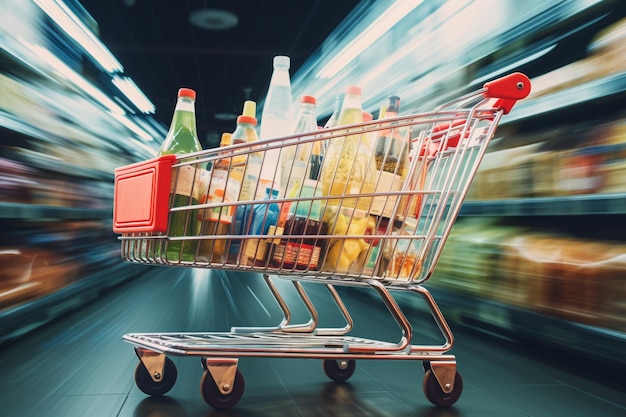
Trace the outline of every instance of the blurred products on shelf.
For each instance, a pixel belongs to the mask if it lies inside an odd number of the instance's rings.
[[[526,145],[503,149],[495,150],[486,154],[479,168],[467,199],[484,200],[555,196],[568,196],[584,194],[606,194],[626,192],[626,118],[610,121],[588,121],[583,124],[549,129],[529,134],[514,134],[504,140],[508,143],[527,143]]]
[[[468,294],[482,298],[495,300],[516,307],[529,309],[566,320],[622,331],[626,331],[626,306],[623,301],[626,294],[623,278],[626,271],[626,245],[622,242],[594,240],[523,226],[509,225],[496,218],[463,218],[457,222],[440,258],[431,286],[451,289],[461,295]]]

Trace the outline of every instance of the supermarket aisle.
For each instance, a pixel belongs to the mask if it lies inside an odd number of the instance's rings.
[[[175,416],[368,416],[489,417],[626,416],[626,384],[617,371],[596,367],[589,362],[554,356],[550,352],[524,351],[513,343],[455,329],[457,344],[455,349],[465,388],[461,398],[454,408],[447,410],[433,408],[425,398],[421,388],[423,372],[419,362],[359,361],[353,378],[345,385],[330,382],[323,372],[319,360],[243,358],[239,364],[247,382],[244,396],[235,409],[225,412],[214,411],[204,403],[198,390],[202,371],[196,358],[173,357],[178,369],[178,381],[167,397],[156,399],[147,397],[134,386],[133,373],[137,360],[130,345],[121,340],[121,335],[128,332],[228,330],[230,326],[274,324],[278,318],[278,307],[261,305],[268,295],[257,276],[231,276],[227,280],[221,272],[198,271],[157,268],[148,275],[105,294],[92,305],[60,319],[31,335],[0,349],[3,365],[0,375],[1,409],[4,417],[33,416],[116,416],[120,417]],[[355,333],[384,340],[396,340],[397,334],[383,307],[354,289],[341,288],[355,320]],[[425,344],[436,343],[434,325],[418,310],[410,314],[416,336]],[[340,324],[325,318],[334,308],[322,288],[314,287],[310,297],[319,307],[322,325]]]

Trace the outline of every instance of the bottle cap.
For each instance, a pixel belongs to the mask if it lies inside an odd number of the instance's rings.
[[[400,104],[400,97],[395,95],[388,97],[388,102],[387,111],[398,113]]]
[[[220,146],[224,147],[225,146],[230,146],[232,143],[232,134],[227,132],[223,132],[221,137]]]
[[[366,111],[364,111],[362,112],[363,116],[363,122],[368,122],[373,120],[373,115],[370,113]]]
[[[287,56],[275,56],[273,60],[273,65],[274,67],[279,66],[285,66],[290,69],[290,58]]]
[[[248,100],[244,102],[243,112],[242,115],[252,117],[256,117],[256,102],[254,101]]]
[[[257,120],[255,117],[243,115],[241,115],[237,117],[237,123],[245,123],[255,125],[257,124]]]
[[[193,89],[187,88],[180,88],[178,91],[178,97],[187,97],[192,99],[193,100],[197,99],[196,98],[196,93]]]
[[[301,99],[301,102],[304,103],[316,104],[316,97],[307,95],[303,95]]]
[[[345,94],[361,96],[362,94],[362,90],[360,86],[352,85],[350,85],[346,87]]]

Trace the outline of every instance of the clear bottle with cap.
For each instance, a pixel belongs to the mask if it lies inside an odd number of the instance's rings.
[[[407,176],[409,165],[410,140],[408,136],[408,128],[403,131],[391,126],[387,126],[379,132],[374,149],[377,172],[377,179],[376,192],[400,191]],[[370,213],[387,217],[392,215],[398,196],[374,197]],[[385,111],[379,119],[383,120],[396,117],[399,111],[400,101],[399,96],[391,95],[384,107]],[[395,214],[402,214],[404,210],[402,203]]]
[[[281,155],[281,187],[285,192],[285,196],[289,198],[297,196],[307,176],[313,143],[309,142],[282,148]],[[315,96],[305,95],[302,97],[295,125],[291,133],[296,134],[301,134],[310,132],[312,136],[302,136],[301,138],[305,140],[315,137],[317,133],[316,100]]]
[[[349,235],[364,235],[375,227],[375,220],[368,214],[373,198],[368,196],[350,198],[349,195],[373,193],[375,189],[376,169],[371,150],[366,137],[362,134],[346,132],[345,136],[330,139],[324,158],[321,175],[322,195],[330,197],[339,197],[328,199],[324,213],[324,220],[330,234]],[[323,269],[339,273],[353,272],[358,273],[354,265],[362,251],[369,249],[369,244],[362,239],[349,238],[330,241]],[[361,88],[357,86],[347,86],[340,114],[338,126],[363,123],[363,112],[361,102]]]
[[[404,177],[406,177],[406,172],[408,168],[408,157],[409,151],[408,140],[402,136],[400,131],[396,128],[382,129],[376,140],[375,155],[377,170],[387,172]],[[394,95],[389,97],[383,119],[395,118],[398,115],[400,103],[400,98]]]
[[[158,152],[159,155],[174,154],[183,154],[197,152],[202,150],[197,134],[195,110],[196,93],[193,89],[185,88],[180,88],[178,92],[177,101],[172,120],[167,135]],[[200,180],[202,173],[196,171],[203,168],[195,163],[174,168],[172,172],[171,197],[171,207],[197,205],[203,192]],[[185,210],[170,213],[168,224],[168,236],[176,237],[189,236],[198,236],[198,210]],[[194,262],[198,244],[197,240],[167,240],[165,244],[165,258],[171,262],[183,261]]]
[[[260,123],[259,136],[261,140],[271,139],[288,135],[292,133],[294,118],[294,114],[291,84],[289,72],[290,64],[290,58],[287,56],[275,56],[273,60],[273,70],[268,90],[263,106]],[[278,189],[282,176],[280,172],[280,149],[266,150],[265,160],[262,167],[261,178],[265,181],[272,181],[274,189]]]
[[[241,184],[241,192],[239,198],[240,201],[253,200],[259,193],[262,199],[262,194],[258,191],[259,185],[259,178],[261,170],[262,154],[257,151],[234,157],[231,170],[235,176],[238,176]],[[257,124],[256,113],[256,102],[249,100],[244,102],[244,107],[242,115],[238,116],[236,128],[232,135],[232,143],[235,145],[245,143],[250,144],[259,140],[256,129]]]
[[[231,235],[243,235],[247,233],[249,226],[250,211],[259,187],[259,176],[261,169],[262,155],[257,151],[241,155],[233,156],[229,173],[229,177],[239,182],[240,186],[239,201],[249,201],[249,204],[238,205],[235,209],[234,220],[231,226]],[[244,102],[243,113],[237,119],[237,126],[232,135],[233,145],[254,143],[259,140],[256,131],[257,120],[255,116],[256,110],[256,102],[248,100]],[[230,243],[227,258],[229,263],[237,264],[241,249],[242,239],[232,239]]]
[[[359,133],[355,133],[331,139],[324,155],[324,161],[321,175],[322,189],[324,196],[332,196],[343,197],[351,194],[372,193],[375,187],[376,173],[374,162],[371,156],[370,149],[365,136]],[[361,87],[348,85],[339,119],[339,126],[361,123],[363,122],[363,111],[361,105]],[[356,208],[368,212],[371,204],[371,197],[362,197],[358,198],[346,198],[342,200],[336,199],[330,200],[328,204],[341,204],[342,208]]]
[[[226,152],[220,152],[221,158],[215,160],[210,177],[206,202],[212,204],[231,203],[237,201],[240,191],[240,183],[234,176],[230,176],[231,158]],[[201,236],[216,236],[229,234],[235,212],[235,206],[222,206],[200,210]],[[226,239],[202,239],[199,245],[198,260],[204,262],[223,263],[226,259],[226,249],[228,243]],[[222,133],[220,148],[232,145],[232,133]]]

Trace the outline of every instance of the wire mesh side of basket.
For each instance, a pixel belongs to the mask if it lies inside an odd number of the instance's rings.
[[[200,267],[251,271],[316,279],[337,278],[349,281],[373,278],[396,283],[421,283],[430,277],[489,141],[493,137],[502,112],[489,106],[487,100],[480,100],[469,107],[452,106],[431,112],[398,117],[258,142],[231,146],[178,157],[172,169],[170,190],[183,189],[184,197],[169,201],[169,231],[161,232],[122,233],[122,259],[132,262],[190,267]],[[277,150],[281,155],[293,151],[296,147],[318,143],[325,149],[332,140],[357,135],[365,138],[363,152],[375,158],[372,145],[381,133],[395,131],[411,146],[410,161],[404,176],[393,173],[391,183],[383,182],[381,172],[377,170],[375,189],[329,196],[323,192],[321,181],[329,181],[329,177],[313,183],[313,193],[296,192],[267,201],[262,196],[265,185],[259,181],[244,199],[209,196],[211,185],[216,179],[215,166],[225,159],[231,167],[238,161],[244,161],[244,174],[253,155],[263,161],[268,150]],[[313,229],[279,228],[276,212],[286,214],[286,208],[303,205],[312,210],[313,204],[321,208],[320,223]],[[182,218],[187,227],[176,235],[170,233],[173,217]],[[254,213],[261,213],[254,218],[263,225],[263,233],[251,231]],[[354,210],[355,202],[365,201],[370,210]],[[203,219],[214,219],[212,228],[202,228]],[[296,172],[292,158],[286,170]],[[244,225],[235,231],[236,219]]]

